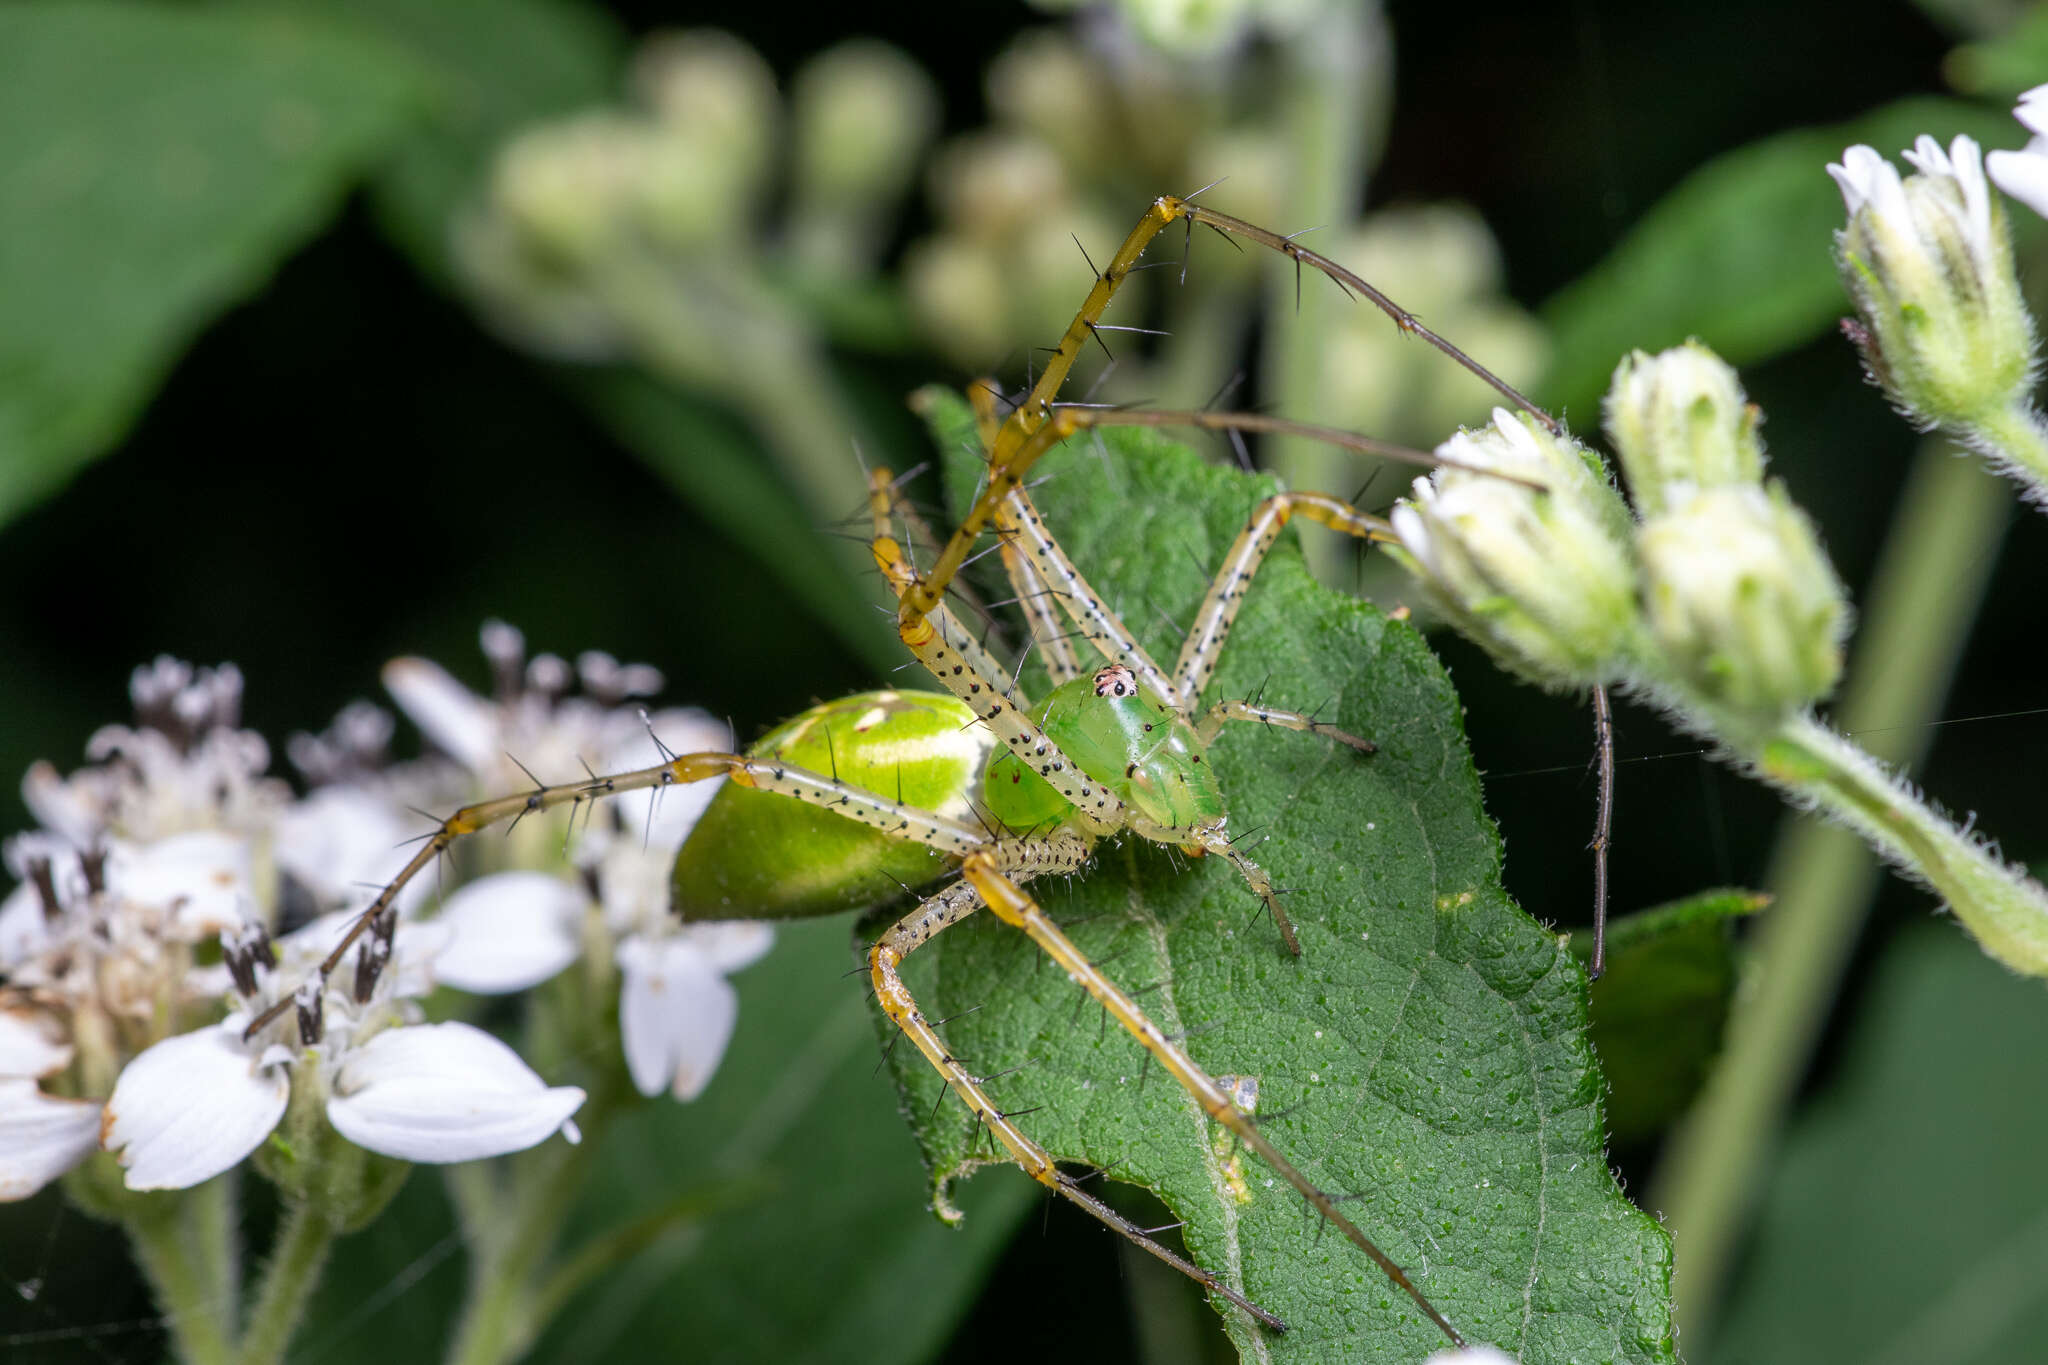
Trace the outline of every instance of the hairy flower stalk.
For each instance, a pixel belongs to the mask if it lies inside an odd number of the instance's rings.
[[[2048,431],[2030,398],[2038,372],[2035,327],[2019,292],[2005,205],[1991,189],[1979,145],[1959,135],[1947,150],[1924,135],[1903,156],[1918,172],[1902,179],[1896,168],[1868,146],[1852,146],[1828,170],[1842,191],[1850,220],[1836,238],[1838,264],[1861,321],[1850,326],[1871,375],[1903,415],[1925,429],[1942,429],[1987,457],[1995,469],[2019,480],[2033,501],[2048,504]],[[2004,154],[2001,179],[2024,190],[2037,178],[2023,154]]]
[[[1503,412],[1487,430],[1459,434],[1441,449],[1527,481],[1521,484],[1447,468],[1416,482],[1414,499],[1394,509],[1395,557],[1412,570],[1452,622],[1512,670],[1552,688],[1614,683],[1662,706],[1684,727],[1717,743],[1726,757],[1785,792],[1792,801],[1850,826],[1906,875],[1936,890],[1990,954],[2019,972],[2048,977],[2048,892],[1932,808],[1911,788],[1812,714],[1839,679],[1849,619],[1847,599],[1810,522],[1777,480],[1766,480],[1758,414],[1727,365],[1695,342],[1654,356],[1636,352],[1619,367],[1607,403],[1607,429],[1627,475],[1636,510],[1631,514],[1590,451]]]

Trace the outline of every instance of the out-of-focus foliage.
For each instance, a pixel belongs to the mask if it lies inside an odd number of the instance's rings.
[[[1129,6],[1142,30],[1195,40],[1165,56],[1099,10],[1056,29],[1004,33],[1015,16],[839,11],[813,37],[762,6],[717,13],[747,115],[729,140],[700,137],[659,200],[718,229],[669,236],[737,300],[714,342],[758,324],[786,351],[755,373],[696,368],[669,332],[676,280],[618,292],[653,315],[629,335],[605,317],[603,364],[524,361],[485,336],[478,317],[532,340],[455,260],[492,202],[496,159],[540,124],[575,129],[711,116],[627,92],[644,16],[574,0],[312,0],[220,7],[93,2],[0,9],[0,502],[8,762],[73,757],[132,663],[164,647],[263,661],[280,734],[369,689],[382,653],[439,648],[510,598],[557,613],[551,646],[621,648],[669,667],[679,701],[715,697],[745,737],[813,696],[876,680],[897,662],[855,553],[836,559],[815,530],[844,511],[789,456],[848,471],[850,444],[900,467],[926,456],[900,398],[949,364],[1027,366],[1088,287],[1076,233],[1099,263],[1151,196],[1229,177],[1208,199],[1348,260],[1512,380],[1550,373],[1536,394],[1584,428],[1619,356],[1698,335],[1736,363],[1771,415],[1771,445],[1853,588],[1869,569],[1910,443],[1826,328],[1845,310],[1828,249],[1841,207],[1820,168],[1852,140],[1894,152],[1922,132],[2018,145],[2003,97],[2038,78],[2048,7],[1946,4],[1943,34],[1902,6],[1842,19],[1757,3],[1686,13],[1599,5],[1562,27],[1512,7],[1398,8],[1383,65],[1358,77],[1370,152],[1339,188],[1340,209],[1305,208],[1294,170],[1313,136],[1261,116],[1293,93],[1287,45],[1332,31],[1319,6]],[[1022,1238],[987,1294],[977,1293],[1019,1193],[978,1180],[967,1242],[926,1222],[912,1142],[844,1027],[858,992],[823,989],[843,956],[823,929],[741,978],[747,1023],[716,1086],[695,1108],[648,1110],[620,1128],[584,1231],[733,1180],[742,1200],[660,1241],[572,1305],[536,1357],[918,1359],[971,1311],[956,1350],[982,1359],[1009,1347],[1130,1358],[1116,1274],[1095,1229]],[[2025,1164],[2040,997],[1985,968],[1947,932],[1908,940],[1855,986],[1856,1036],[1771,1187],[1760,1248],[1714,1356],[1920,1360],[1983,1332],[1981,1358],[2024,1357],[2040,1293],[2038,1183]],[[1148,270],[1113,321],[1173,331],[1173,339],[1108,335],[1120,363],[1102,395],[1199,404],[1243,370],[1250,400],[1422,442],[1457,420],[1438,360],[1350,301],[1298,321],[1284,262],[1257,261],[1198,233],[1190,272]],[[1585,898],[1584,721],[1446,642],[1508,855],[1506,887],[1539,914],[1578,915]],[[1736,962],[1717,923],[1617,947],[1593,1008],[1631,1184],[1712,1047]],[[2036,855],[2041,806],[2023,711],[2039,706],[2043,534],[2016,527],[1949,716],[2006,718],[1945,726],[1925,785]],[[0,1353],[29,1360],[153,1356],[152,1306],[125,1278],[124,1248],[49,1203],[0,1210]],[[344,1248],[307,1332],[307,1357],[434,1357],[461,1284],[436,1183],[416,1177],[391,1212]],[[1777,812],[1686,756],[1622,765],[1616,900],[1645,905],[1705,884],[1760,883]],[[812,54],[875,28],[943,88],[937,157],[897,157],[848,195],[846,124],[818,112],[875,84]],[[1251,344],[1307,328],[1306,389],[1346,410],[1311,412]],[[1622,712],[1623,757],[1670,757],[1652,721]],[[1874,935],[1926,912],[1916,894],[1890,890]],[[1549,296],[1539,329],[1508,300]],[[1930,95],[1943,76],[1978,105]]]
[[[1719,1050],[1722,1029],[1740,969],[1732,933],[1734,919],[1761,911],[1768,899],[1751,891],[1716,890],[1612,920],[1608,925],[1606,973],[1591,985],[1592,1038],[1609,1086],[1606,1109],[1609,1137],[1621,1146],[1651,1140],[1682,1113],[1697,1092]],[[1591,960],[1591,937],[1575,932],[1571,946],[1582,962]]]
[[[48,494],[119,438],[181,352],[221,310],[258,290],[278,261],[321,229],[351,184],[391,146],[421,110],[422,84],[405,54],[336,26],[258,11],[161,8],[89,1],[11,5],[0,13],[0,447],[0,524]]]
[[[1550,405],[1587,422],[1619,356],[1634,348],[1653,350],[1697,337],[1737,367],[1749,365],[1804,344],[1847,311],[1830,254],[1823,249],[1787,251],[1787,240],[1824,244],[1841,225],[1841,201],[1835,187],[1812,172],[1855,142],[1895,151],[1925,132],[1943,139],[1965,132],[1992,146],[2020,144],[2020,130],[2004,112],[1947,100],[1914,99],[1835,127],[1787,132],[1728,153],[1696,171],[1639,221],[1601,264],[1547,301],[1543,311],[1555,334],[1558,358],[1541,394]]]
[[[2039,984],[2007,974],[1945,926],[1922,927],[1900,936],[1854,990],[1858,1003],[1838,1073],[1795,1122],[1762,1199],[1756,1247],[1732,1290],[1728,1317],[1703,1365],[1770,1358],[1830,1365],[1905,1365],[1937,1360],[1980,1365],[2031,1358],[2048,1324],[2040,1270],[2048,1250],[2048,1183],[2042,1178],[2040,1134],[2048,1123],[2048,1095],[2038,1082],[2048,1031]]]

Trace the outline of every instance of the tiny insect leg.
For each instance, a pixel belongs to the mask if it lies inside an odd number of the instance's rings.
[[[964,859],[962,875],[999,919],[1023,930],[1126,1029],[1182,1085],[1210,1117],[1225,1126],[1381,1269],[1456,1346],[1464,1346],[1463,1337],[1420,1291],[1406,1273],[1340,1210],[1335,1200],[1284,1157],[1237,1104],[1228,1091],[1196,1063],[1074,945],[992,855],[976,854]]]
[[[1275,1331],[1286,1331],[1286,1324],[1207,1271],[1172,1252],[1062,1172],[1050,1155],[989,1099],[978,1078],[954,1055],[922,1012],[897,970],[904,958],[941,931],[978,910],[983,904],[974,886],[962,880],[928,898],[890,928],[869,950],[869,965],[877,998],[883,1009],[1028,1176],[1073,1203],[1150,1254],[1230,1302]],[[1085,844],[1066,840],[1075,856],[1086,859]]]

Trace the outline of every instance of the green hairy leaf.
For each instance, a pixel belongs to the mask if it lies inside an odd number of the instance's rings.
[[[252,11],[81,2],[0,7],[0,299],[0,522],[50,493],[120,437],[185,346],[218,312],[258,289],[277,262],[326,223],[350,183],[404,126],[419,104],[411,65],[392,49],[295,16]]]
[[[1213,859],[1189,860],[1131,838],[1105,845],[1082,877],[1030,887],[1080,944],[1213,1074],[1255,1078],[1264,1130],[1389,1252],[1472,1341],[1491,1341],[1526,1361],[1672,1361],[1668,1238],[1622,1197],[1604,1164],[1600,1077],[1586,1033],[1586,984],[1567,947],[1510,904],[1499,882],[1499,855],[1448,680],[1414,629],[1312,583],[1290,538],[1256,581],[1205,702],[1253,695],[1319,715],[1380,745],[1372,757],[1304,735],[1232,726],[1211,752],[1245,845],[1285,889],[1305,955],[1292,960],[1235,871]],[[1416,1362],[1445,1341],[1360,1252],[1320,1225],[1291,1190],[1242,1151],[1018,933],[984,914],[946,933],[907,961],[905,974],[959,1057],[990,1081],[991,1095],[1056,1155],[1154,1189],[1181,1220],[1191,1254],[1291,1324],[1277,1337],[1227,1309],[1225,1323],[1248,1360]],[[1148,432],[1112,432],[1098,457],[1087,442],[1045,460],[1035,493],[1049,527],[1154,654],[1171,658],[1209,576],[1270,481],[1245,478]],[[989,1138],[908,1047],[892,1054],[938,1193],[992,1157]],[[933,407],[956,506],[979,472],[972,427],[956,397]]]

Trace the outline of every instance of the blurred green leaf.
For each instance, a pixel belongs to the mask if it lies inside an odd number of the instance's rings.
[[[426,124],[385,167],[373,186],[377,211],[386,230],[425,272],[445,284],[451,283],[450,226],[459,207],[480,185],[498,145],[523,127],[615,96],[627,39],[610,15],[593,5],[556,0],[290,0],[297,7],[343,16],[408,52],[420,64],[433,88]]]
[[[1134,838],[1103,846],[1085,875],[1033,883],[1049,911],[1212,1071],[1256,1078],[1266,1133],[1318,1183],[1351,1199],[1346,1208],[1459,1327],[1528,1361],[1670,1361],[1669,1244],[1660,1228],[1622,1197],[1605,1164],[1598,1068],[1585,1034],[1585,979],[1559,940],[1509,903],[1499,881],[1500,842],[1484,815],[1454,691],[1416,631],[1311,581],[1291,537],[1276,550],[1247,600],[1207,700],[1262,693],[1276,704],[1311,709],[1380,745],[1370,758],[1304,735],[1233,726],[1211,750],[1239,829],[1260,831],[1255,854],[1288,892],[1304,955],[1291,960],[1236,872],[1216,858],[1187,863]],[[905,964],[927,1014],[949,1019],[944,1036],[1050,1151],[1158,1191],[1179,1219],[1192,1254],[1291,1325],[1277,1338],[1230,1310],[1224,1322],[1248,1357],[1274,1361],[1417,1362],[1444,1339],[1361,1253],[1306,1214],[1297,1194],[1232,1147],[1174,1084],[1015,931],[984,914],[946,932]],[[1046,523],[1155,653],[1167,653],[1251,508],[1274,484],[1212,465],[1155,433],[1110,430],[1104,459],[1089,444],[1053,454],[1033,475]],[[990,1159],[988,1136],[908,1047],[892,1055],[940,1185]],[[961,402],[948,394],[932,408],[956,503],[983,470]]]
[[[1953,50],[1944,61],[1944,73],[1960,91],[1988,98],[2010,100],[2041,82],[2048,73],[2048,5],[2035,3],[2026,10],[2008,32],[1997,38],[1970,43]]]
[[[769,958],[737,976],[741,1024],[716,1079],[694,1104],[649,1100],[615,1123],[564,1250],[688,1197],[716,1205],[721,1181],[755,1197],[678,1226],[575,1298],[531,1352],[529,1361],[672,1362],[686,1360],[914,1365],[934,1352],[975,1297],[985,1274],[1033,1199],[1035,1188],[1020,1177],[978,1189],[963,1227],[949,1230],[932,1216],[919,1162],[863,1021],[864,980],[844,976],[852,959],[844,920],[786,926]],[[292,1354],[294,1362],[373,1360],[392,1365],[440,1360],[460,1293],[462,1255],[436,1172],[421,1168],[392,1211],[341,1247]]]
[[[50,493],[120,437],[187,344],[220,311],[258,289],[278,262],[329,220],[350,183],[392,142],[419,108],[417,75],[400,52],[328,26],[285,14],[89,2],[0,6],[0,299],[0,522]]]
[[[2048,1181],[2043,1174],[2043,1134],[2048,1131],[2048,1090],[2040,1081],[2048,1044],[2048,1001],[2039,985],[1999,969],[1950,925],[1915,925],[1890,945],[1868,982],[1837,1076],[1796,1119],[1760,1204],[1763,1221],[1706,1363],[1793,1359],[1809,1365],[1992,1365],[2038,1359],[2048,1332]]]
[[[1752,891],[1719,888],[1613,920],[1608,926],[1606,971],[1591,987],[1592,1038],[1609,1085],[1607,1113],[1609,1135],[1617,1143],[1642,1142],[1656,1135],[1682,1112],[1699,1089],[1719,1048],[1737,968],[1731,929],[1733,920],[1764,908],[1770,897]],[[1591,935],[1575,932],[1570,948],[1582,963],[1590,959]]]
[[[880,585],[879,574],[868,583],[855,583],[827,553],[813,523],[776,478],[758,448],[729,419],[635,370],[566,370],[564,380],[623,445],[634,451],[684,498],[752,554],[762,568],[881,670],[902,659],[892,633],[874,630],[875,617],[859,588]]]
[[[1866,143],[1893,158],[1923,132],[1946,141],[1964,132],[1991,146],[2019,145],[2023,131],[2006,113],[1954,100],[1915,97],[1895,103],[1846,124],[1781,133],[1717,158],[1693,173],[1650,209],[1601,263],[1548,300],[1542,310],[1557,346],[1552,369],[1538,397],[1590,430],[1614,367],[1633,347],[1654,351],[1697,336],[1737,367],[1752,364],[1810,340],[1851,310],[1834,271],[1832,234],[1844,225],[1843,202],[1825,167],[1852,144]]]
[[[376,203],[385,229],[423,272],[455,292],[450,233],[465,201],[479,192],[498,148],[521,129],[562,114],[616,100],[626,37],[601,9],[556,0],[439,0],[428,6],[405,0],[293,0],[297,3],[346,13],[415,56],[435,85],[431,118],[375,182]],[[630,371],[562,365],[553,370],[627,449],[642,459],[685,499],[752,551],[762,570],[782,584],[847,646],[879,670],[901,662],[901,652],[849,578],[845,561],[820,551],[815,518],[775,474],[758,441],[693,398]],[[842,290],[831,299],[835,326],[900,346],[907,328],[893,290]]]

